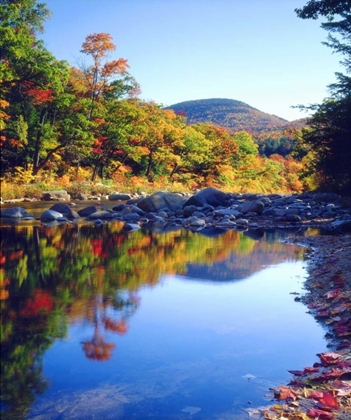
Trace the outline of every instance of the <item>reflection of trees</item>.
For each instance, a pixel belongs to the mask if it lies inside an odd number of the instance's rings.
[[[89,320],[94,326],[94,330],[93,337],[89,340],[83,342],[83,349],[87,358],[92,360],[103,361],[110,359],[112,355],[112,351],[115,347],[115,343],[108,343],[102,331],[115,333],[122,335],[126,334],[128,330],[127,320],[135,311],[139,302],[136,294],[128,293],[125,297],[120,295],[114,300],[106,299],[104,300],[101,295],[96,295],[92,300],[85,315],[85,319]]]
[[[138,299],[135,293],[142,285],[155,285],[162,274],[186,273],[190,264],[206,266],[212,266],[220,262],[230,261],[229,256],[233,253],[237,255],[236,261],[225,266],[229,273],[240,269],[250,260],[250,272],[261,269],[262,263],[269,264],[295,257],[296,249],[276,242],[255,241],[236,231],[228,231],[217,237],[213,238],[186,230],[178,230],[160,234],[140,230],[129,234],[124,232],[120,222],[112,222],[98,227],[94,226],[69,224],[50,227],[19,225],[1,228],[0,281],[1,337],[1,374],[2,400],[8,408],[8,414],[18,412],[17,419],[23,417],[36,395],[44,390],[46,385],[41,370],[43,355],[56,339],[66,335],[68,322],[88,321],[93,328],[93,336],[82,343],[86,356],[93,360],[106,360],[111,357],[114,346],[109,340],[109,334],[125,334],[128,330],[128,320],[138,307]]]

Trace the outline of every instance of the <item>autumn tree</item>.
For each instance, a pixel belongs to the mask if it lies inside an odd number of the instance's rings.
[[[2,153],[5,169],[13,163],[13,159],[18,155],[22,156],[22,164],[32,163],[34,175],[47,164],[58,149],[64,148],[68,140],[58,138],[55,122],[58,118],[58,109],[67,106],[68,97],[64,95],[65,85],[68,79],[68,63],[64,61],[58,61],[44,46],[43,42],[36,37],[43,29],[43,24],[50,14],[45,5],[34,0],[16,1],[2,2],[0,12],[2,19],[0,30],[0,35],[2,39],[0,68],[1,92],[1,105],[7,104],[6,128],[3,121]]]
[[[239,147],[237,143],[226,129],[223,128],[210,123],[202,123],[193,125],[196,130],[203,134],[210,143],[210,150],[205,159],[197,169],[204,177],[205,181],[215,180],[222,176],[232,168],[233,161],[239,152]]]
[[[331,95],[321,104],[312,105],[306,108],[314,112],[310,122],[310,129],[303,130],[302,139],[312,150],[317,158],[312,163],[311,170],[317,173],[321,182],[321,189],[332,189],[338,192],[344,192],[351,193],[351,98],[351,52],[351,2],[347,0],[310,0],[302,9],[296,9],[297,16],[304,19],[316,19],[321,16],[328,19],[321,25],[328,33],[328,38],[325,44],[344,57],[342,63],[346,70],[346,74],[336,73],[337,82],[329,86]]]
[[[106,59],[109,53],[115,51],[116,47],[112,41],[112,37],[106,33],[95,33],[87,36],[82,46],[81,52],[89,56],[92,60],[92,65],[88,66],[82,66],[82,68],[84,79],[91,104],[88,117],[93,118],[93,111],[97,101],[102,98],[104,93],[115,88],[111,83],[111,79],[118,75],[125,74],[129,66],[126,59],[120,58],[117,60],[107,61]]]

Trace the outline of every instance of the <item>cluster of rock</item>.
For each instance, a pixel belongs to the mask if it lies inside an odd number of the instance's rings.
[[[160,191],[145,197],[132,198],[126,194],[112,194],[108,197],[110,201],[122,201],[110,209],[102,205],[91,205],[76,211],[73,206],[62,202],[54,204],[51,208],[43,212],[40,219],[43,223],[55,221],[60,222],[68,222],[83,218],[92,221],[98,225],[107,221],[116,220],[123,221],[125,230],[134,230],[143,226],[161,231],[173,229],[187,228],[198,231],[208,228],[248,230],[262,229],[274,227],[290,227],[295,228],[318,227],[323,226],[339,232],[351,232],[351,210],[342,206],[341,197],[333,193],[307,193],[290,195],[270,194],[266,195],[258,194],[238,194],[226,193],[214,188],[206,188],[191,196]],[[18,218],[25,220],[30,220],[32,216],[19,206],[1,211],[1,217]]]

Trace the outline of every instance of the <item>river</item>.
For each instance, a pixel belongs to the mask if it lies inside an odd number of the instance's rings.
[[[248,419],[248,409],[273,403],[272,388],[287,383],[292,377],[288,369],[299,370],[314,363],[316,354],[326,349],[325,333],[298,298],[307,274],[303,248],[281,242],[288,235],[277,231],[266,232],[259,239],[237,231],[194,232],[182,229],[161,233],[143,229],[127,233],[120,222],[111,222],[98,226],[91,224],[61,224],[46,227],[37,221],[14,224],[3,223],[1,227],[1,407],[3,419],[196,419]]]

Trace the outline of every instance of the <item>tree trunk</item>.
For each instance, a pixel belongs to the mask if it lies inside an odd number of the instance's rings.
[[[147,169],[145,174],[147,178],[150,178],[151,173],[151,169],[153,161],[153,158],[152,151],[149,155],[148,164]]]
[[[33,175],[35,175],[38,173],[39,169],[38,170],[39,165],[41,146],[41,142],[43,134],[43,127],[47,113],[47,108],[43,108],[40,115],[39,127],[37,133],[36,139],[35,148],[33,159]]]

